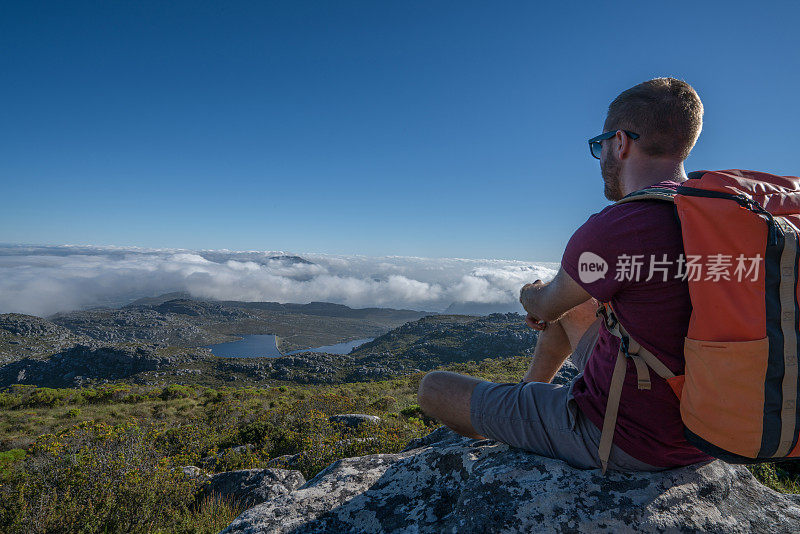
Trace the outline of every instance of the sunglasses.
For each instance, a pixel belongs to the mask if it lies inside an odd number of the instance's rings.
[[[600,159],[602,148],[601,141],[615,137],[617,130],[608,131],[588,140],[591,155],[596,159]],[[639,134],[626,130],[622,130],[627,136],[634,140],[640,137]]]

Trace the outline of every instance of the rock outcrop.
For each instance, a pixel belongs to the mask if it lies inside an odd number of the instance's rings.
[[[446,315],[430,316],[408,323],[358,347],[350,353],[362,364],[376,363],[384,366],[392,360],[404,361],[422,369],[432,369],[449,363],[479,360],[489,357],[495,358],[531,354],[538,334],[527,326],[522,315],[511,313],[507,314],[493,314],[483,317],[451,316]]]
[[[43,318],[29,315],[13,313],[9,314],[0,314],[0,365],[28,357],[35,358],[40,358],[49,356],[60,350],[68,348],[78,343],[86,343],[91,340],[87,337],[76,334]]]
[[[610,473],[603,477],[598,470],[577,470],[560,461],[541,457],[492,440],[475,440],[462,437],[443,426],[424,438],[412,441],[403,452],[342,459],[332,464],[295,491],[277,496],[244,512],[223,532],[227,534],[336,532],[340,533],[391,532],[438,533],[513,532],[760,532],[774,534],[800,531],[800,496],[782,495],[761,485],[746,468],[716,461],[657,473]]]
[[[349,428],[356,428],[364,424],[378,424],[382,421],[378,416],[365,414],[337,414],[329,417],[329,421],[333,423],[338,423]]]
[[[305,484],[306,480],[299,471],[280,469],[266,468],[264,469],[251,469],[219,473],[212,476],[208,484],[203,488],[202,495],[211,495],[233,500],[246,506],[253,506],[278,496],[287,494]]]
[[[28,358],[3,366],[0,370],[0,388],[16,383],[36,385],[42,387],[72,387],[81,385],[89,379],[102,380],[110,380],[129,377],[137,373],[154,370],[160,366],[172,363],[170,357],[159,356],[153,348],[141,346],[135,347],[96,347],[76,345],[45,360]]]
[[[47,320],[36,316],[13,313],[9,314],[0,314],[0,330],[4,330],[18,336],[46,336],[65,337],[69,335],[70,331]]]
[[[141,342],[166,346],[190,347],[203,344],[212,339],[197,321],[198,317],[187,312],[187,306],[182,307],[170,301],[159,306],[166,310],[175,309],[186,313],[162,313],[156,309],[142,307],[132,308],[90,310],[56,314],[51,319],[54,324],[67,328],[74,333],[86,336],[100,343],[132,343]]]

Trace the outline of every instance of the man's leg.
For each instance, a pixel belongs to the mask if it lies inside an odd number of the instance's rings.
[[[566,313],[556,322],[548,324],[546,328],[539,333],[531,364],[523,380],[527,382],[533,381],[550,383],[568,356],[574,352],[584,334],[596,319],[595,313],[598,306],[596,299],[589,300],[573,308]]]
[[[596,311],[599,306],[597,299],[592,298],[587,301],[569,310],[558,322],[562,327],[569,339],[572,350],[576,348],[580,340],[590,325],[591,325],[597,320]]]
[[[485,439],[485,437],[478,434],[473,427],[470,418],[470,407],[472,392],[477,384],[483,380],[447,371],[433,371],[426,374],[421,381],[418,392],[418,403],[425,413],[435,418],[456,432],[464,436],[477,439]]]
[[[418,392],[418,403],[425,413],[435,418],[459,434],[476,439],[484,439],[473,427],[470,414],[472,393],[476,385],[484,381],[466,375],[445,371],[433,371],[426,374],[421,381]],[[573,350],[586,330],[594,321],[597,303],[593,298],[585,303],[577,306],[565,314],[555,325],[563,328],[561,336],[565,335]],[[540,342],[550,326],[540,333]]]

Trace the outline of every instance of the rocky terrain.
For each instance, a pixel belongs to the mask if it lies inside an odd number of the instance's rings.
[[[261,501],[238,516],[224,532],[228,534],[336,532],[341,533],[383,532],[454,533],[498,532],[510,533],[549,532],[644,532],[795,533],[800,525],[800,495],[779,494],[760,484],[744,466],[733,466],[717,461],[654,473],[610,473],[605,477],[596,470],[576,470],[563,462],[538,456],[493,440],[477,440],[463,437],[442,426],[427,436],[413,441],[400,453],[371,455],[338,460],[302,485],[284,469],[215,474],[215,488],[228,487],[219,493],[239,496],[250,504]]]
[[[272,307],[272,303],[249,303],[243,307],[178,298],[117,309],[96,310],[57,315],[51,320],[16,314],[0,315],[0,347],[5,365],[0,366],[0,387],[16,383],[53,387],[71,387],[123,380],[146,385],[177,383],[215,386],[224,384],[255,385],[278,381],[307,384],[354,382],[382,379],[432,369],[442,364],[530,354],[536,339],[536,333],[525,326],[521,316],[516,314],[495,314],[484,317],[458,316],[430,316],[406,323],[345,355],[310,352],[274,358],[219,358],[197,344],[206,342],[225,328],[235,330],[245,324],[260,324],[263,333],[269,323],[257,313],[273,313],[292,320],[297,329],[309,324],[332,322],[334,330],[347,331],[340,321],[389,321],[394,310],[351,310],[345,307],[320,303],[287,306],[303,311],[282,312],[259,310],[259,306]],[[349,313],[362,319],[340,317]],[[370,322],[365,328],[379,328]],[[397,312],[395,321],[406,312]],[[339,316],[321,315],[326,311]]]
[[[407,323],[355,349],[351,354],[364,360],[403,361],[429,369],[443,364],[492,357],[532,353],[537,334],[524,323],[523,316],[513,313],[503,314],[493,314],[481,317],[450,315],[429,316],[416,321]]]
[[[165,300],[160,298],[142,299],[122,308],[106,308],[57,314],[50,318],[52,323],[65,328],[76,335],[83,335],[102,343],[141,342],[156,344],[160,346],[195,347],[236,340],[242,334],[275,334],[281,337],[282,350],[289,351],[333,344],[347,340],[374,337],[406,322],[428,315],[424,312],[387,309],[354,309],[344,306],[326,303],[295,304],[200,301],[171,293],[178,298]]]
[[[30,358],[45,357],[80,343],[91,343],[91,338],[73,332],[66,328],[57,325],[45,319],[34,316],[19,314],[0,314],[0,365],[24,358]]]
[[[45,359],[26,358],[0,367],[0,386],[7,386],[13,384],[29,384],[44,387],[76,387],[129,378],[159,369],[197,361],[208,355],[189,352],[180,354],[166,355],[154,348],[140,345],[128,346],[87,346],[78,344]]]

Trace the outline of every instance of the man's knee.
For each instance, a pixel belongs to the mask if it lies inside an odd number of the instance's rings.
[[[591,324],[596,318],[596,311],[599,306],[599,302],[593,298],[590,299],[572,308],[565,313],[559,321],[563,324],[563,320],[573,324]]]
[[[436,393],[440,390],[443,377],[446,373],[442,371],[432,371],[424,375],[420,383],[417,400],[420,407],[427,413],[435,400]]]
[[[581,304],[574,307],[565,313],[559,320],[559,322],[563,328],[568,338],[573,349],[576,347],[578,342],[590,326],[597,320],[596,311],[599,305],[596,299],[592,298]]]
[[[422,378],[418,392],[418,403],[424,412],[460,434],[470,437],[481,438],[472,427],[471,421],[470,410],[472,391],[481,380],[476,378],[447,371],[431,371]]]

